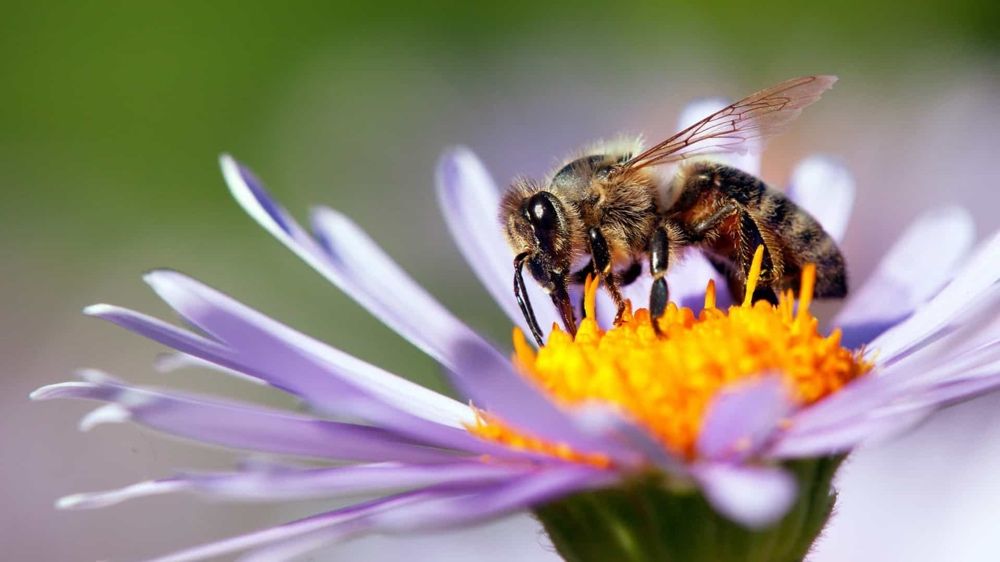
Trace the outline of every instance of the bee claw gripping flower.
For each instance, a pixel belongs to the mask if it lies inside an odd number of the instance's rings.
[[[223,174],[236,200],[261,225],[308,264],[441,365],[467,403],[437,394],[305,335],[181,273],[163,270],[148,274],[145,281],[196,330],[182,328],[126,308],[97,304],[84,311],[175,350],[158,363],[162,369],[197,367],[267,385],[300,399],[309,408],[301,413],[179,391],[138,387],[93,370],[81,372],[82,380],[46,386],[32,393],[34,399],[76,398],[103,403],[81,422],[81,429],[128,421],[177,437],[240,451],[310,460],[308,465],[280,461],[248,463],[227,472],[186,472],[112,491],[72,495],[59,501],[60,508],[96,508],[143,496],[180,492],[232,500],[287,501],[370,494],[372,500],[175,553],[160,560],[194,560],[245,550],[251,560],[284,559],[363,534],[412,532],[468,525],[516,512],[533,511],[566,560],[801,562],[832,511],[832,478],[843,457],[863,441],[897,434],[939,409],[1000,387],[1000,334],[995,318],[1000,297],[1000,236],[994,235],[968,254],[972,227],[964,212],[946,209],[918,220],[824,332],[810,310],[810,275],[806,275],[797,301],[786,293],[778,305],[725,302],[715,295],[712,270],[696,255],[671,273],[674,299],[655,334],[645,310],[628,311],[616,326],[609,321],[615,310],[593,282],[586,287],[586,317],[575,338],[555,327],[538,350],[523,339],[524,322],[508,291],[513,271],[500,231],[482,227],[494,221],[499,195],[483,166],[468,150],[455,149],[444,156],[437,172],[438,193],[459,249],[517,327],[512,355],[500,350],[444,308],[385,255],[353,222],[328,208],[313,212],[311,234],[270,197],[252,174],[228,156],[222,159]],[[853,193],[849,175],[828,160],[812,159],[797,171],[791,193],[841,237]],[[557,315],[539,306],[538,322],[552,326]],[[649,294],[641,280],[625,296]]]

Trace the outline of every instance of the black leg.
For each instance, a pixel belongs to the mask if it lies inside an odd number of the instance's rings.
[[[539,346],[543,346],[543,341],[542,332],[539,326],[529,300],[523,278],[523,266],[530,254],[522,253],[517,256],[514,261],[515,274],[514,277],[514,291],[515,297],[524,317],[533,336]]]
[[[606,289],[612,297],[617,308],[615,322],[619,321],[625,309],[625,303],[618,286],[616,277],[612,271],[611,253],[604,235],[595,227],[591,227],[588,231],[592,260],[594,269],[604,280]]]
[[[658,319],[664,315],[669,298],[669,291],[665,277],[665,274],[669,264],[669,239],[666,229],[662,226],[655,230],[649,243],[650,267],[650,273],[653,278],[653,283],[650,294],[649,308],[653,329],[660,334]]]

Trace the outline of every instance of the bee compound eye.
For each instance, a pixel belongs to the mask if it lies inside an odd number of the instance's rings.
[[[539,192],[532,196],[528,203],[527,210],[528,219],[536,230],[546,231],[550,231],[555,228],[558,218],[555,207],[551,199],[553,196],[547,192]]]

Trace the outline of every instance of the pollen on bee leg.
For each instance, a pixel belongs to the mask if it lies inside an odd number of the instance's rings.
[[[764,245],[759,245],[756,250],[747,276],[746,289],[744,299],[742,306],[747,307],[751,305],[753,296],[756,290],[757,285],[761,275],[764,249]]]

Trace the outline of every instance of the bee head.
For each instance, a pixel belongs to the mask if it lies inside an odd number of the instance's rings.
[[[567,279],[572,262],[573,248],[569,217],[566,207],[553,193],[533,187],[525,182],[518,182],[507,191],[501,206],[501,214],[508,242],[515,253],[515,295],[536,340],[541,343],[541,333],[535,320],[521,276],[522,268],[526,265],[531,275],[550,296],[558,308],[569,331],[575,332],[575,323],[567,293]]]
[[[563,283],[571,264],[572,252],[571,237],[569,231],[569,219],[564,205],[552,192],[541,190],[533,190],[529,193],[524,193],[514,202],[505,201],[505,233],[509,243],[514,252],[527,254],[526,263],[531,274],[546,291],[551,292],[557,284]]]

